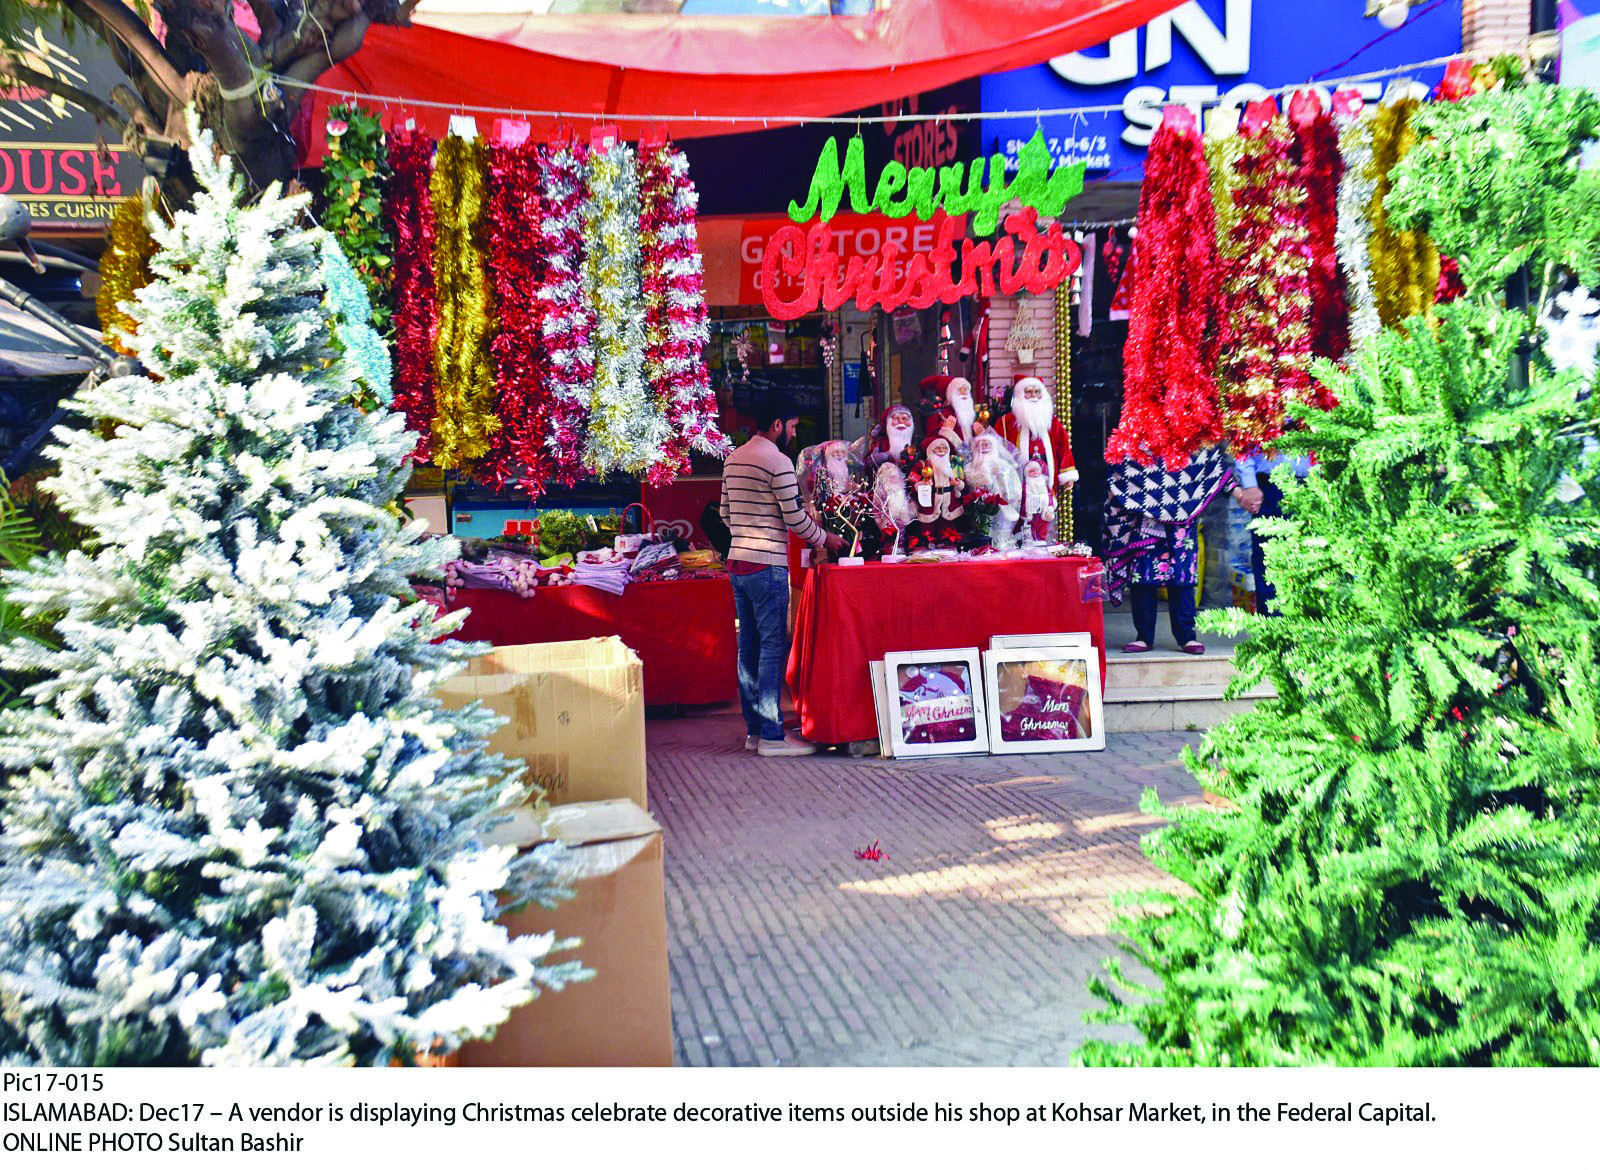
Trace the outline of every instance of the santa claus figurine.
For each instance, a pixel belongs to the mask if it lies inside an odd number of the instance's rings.
[[[920,477],[914,488],[913,503],[918,521],[926,525],[955,521],[964,514],[964,482],[955,475],[952,463],[952,445],[943,435],[934,435],[924,441],[923,450],[927,472]]]
[[[999,420],[996,429],[1001,436],[1014,445],[1023,461],[1035,460],[1040,463],[1050,495],[1050,507],[1054,507],[1058,492],[1078,480],[1065,426],[1055,417],[1053,400],[1041,380],[1035,377],[1026,377],[1018,381],[1013,391],[1011,412]]]
[[[1001,449],[1002,440],[991,431],[975,436],[965,468],[966,485],[969,489],[995,497],[1000,501],[995,518],[990,526],[990,543],[997,548],[1010,547],[1020,514],[1023,487],[1010,453]]]
[[[980,429],[971,383],[964,377],[947,378],[943,391],[944,405],[930,416],[927,427],[928,434],[943,434],[957,450],[967,450]]]
[[[1054,519],[1054,500],[1044,468],[1037,460],[1029,460],[1025,469],[1022,508],[1022,517],[1026,524],[1029,538],[1033,543],[1044,543],[1049,539],[1050,527]]]
[[[885,411],[874,428],[867,447],[865,461],[868,474],[875,477],[878,468],[888,462],[901,462],[912,449],[915,436],[915,420],[911,410],[903,405],[894,405]]]

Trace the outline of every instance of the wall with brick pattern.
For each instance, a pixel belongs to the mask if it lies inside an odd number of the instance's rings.
[[[1530,0],[1463,0],[1463,49],[1475,53],[1492,53],[1521,50],[1525,45],[1529,34],[1532,6]]]

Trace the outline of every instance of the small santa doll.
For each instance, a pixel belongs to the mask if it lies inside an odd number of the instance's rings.
[[[1053,508],[1059,491],[1076,482],[1079,477],[1075,467],[1065,427],[1054,415],[1054,404],[1042,381],[1035,377],[1025,377],[1018,382],[1013,392],[1011,412],[999,420],[995,429],[1005,439],[1015,445],[1022,461],[1039,461],[1050,493],[1049,504]]]
[[[992,432],[978,434],[973,441],[971,454],[965,465],[966,486],[972,490],[996,497],[1001,501],[995,521],[991,526],[991,538],[996,547],[1003,547],[1016,528],[1022,502],[1023,486],[1011,458],[1002,452],[1000,439]]]
[[[955,474],[952,463],[952,446],[948,439],[938,434],[924,441],[923,450],[928,472],[916,483],[913,502],[918,520],[925,525],[956,521],[964,514],[964,482]]]
[[[911,504],[904,475],[895,463],[886,463],[879,468],[875,478],[872,498],[874,517],[885,540],[893,533],[893,547],[890,555],[899,555],[902,531],[916,519],[916,513]]]
[[[880,417],[867,450],[866,463],[869,474],[875,475],[878,468],[887,462],[900,463],[908,451],[912,450],[915,437],[915,420],[911,410],[903,405],[896,405],[887,409]]]
[[[1027,464],[1025,470],[1022,506],[1022,517],[1026,522],[1030,539],[1038,544],[1048,541],[1050,525],[1054,517],[1054,501],[1044,467],[1036,460],[1030,460]]]
[[[943,434],[957,450],[965,450],[969,448],[976,434],[981,430],[971,384],[965,377],[951,377],[944,389],[944,405],[930,416],[927,427],[928,434]]]

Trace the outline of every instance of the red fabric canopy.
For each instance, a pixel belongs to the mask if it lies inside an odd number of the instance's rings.
[[[1180,0],[899,0],[882,11],[858,17],[755,17],[630,15],[488,15],[420,14],[412,28],[372,27],[359,54],[319,79],[323,85],[383,96],[480,106],[570,111],[597,116],[679,114],[739,116],[737,123],[662,122],[658,126],[679,139],[759,129],[787,117],[832,115],[898,99],[974,76],[1031,65],[1105,41],[1177,6]],[[321,161],[326,107],[335,100],[320,94],[311,115],[307,163]],[[433,133],[444,133],[451,110],[396,108]],[[555,127],[535,121],[534,134],[545,134]],[[636,136],[642,125],[623,125],[623,134]]]

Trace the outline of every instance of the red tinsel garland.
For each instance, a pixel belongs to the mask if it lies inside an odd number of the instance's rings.
[[[515,145],[492,143],[488,149],[487,263],[499,313],[499,331],[490,345],[496,380],[496,412],[502,428],[489,438],[489,449],[478,471],[481,478],[495,489],[517,481],[531,499],[542,494],[551,471],[547,441],[548,404],[541,377],[546,363],[542,302],[529,292],[543,286],[546,268],[541,243],[541,165],[538,147],[530,141]]]
[[[1227,317],[1222,339],[1223,417],[1229,445],[1235,454],[1246,454],[1268,445],[1282,433],[1285,401],[1311,401],[1311,259],[1306,214],[1307,197],[1290,154],[1294,139],[1274,100],[1251,103],[1243,120],[1244,152],[1236,168],[1241,182],[1233,197],[1240,216],[1232,230],[1233,258],[1226,280]]]
[[[1216,367],[1222,306],[1213,202],[1198,126],[1189,111],[1173,106],[1149,146],[1138,214],[1139,236],[1130,261],[1132,289],[1129,332],[1124,354],[1124,401],[1120,423],[1108,440],[1106,456],[1113,463],[1129,459],[1144,465],[1159,457],[1171,471],[1183,468],[1199,448],[1221,440],[1222,428],[1217,402]]]
[[[703,356],[709,337],[709,314],[705,302],[702,261],[698,250],[695,215],[698,197],[688,176],[687,157],[665,144],[640,148],[639,165],[641,200],[641,265],[646,316],[645,375],[672,430],[660,461],[647,472],[648,482],[659,487],[690,471],[690,451],[724,455],[730,446],[718,427],[719,410]]]
[[[585,252],[582,207],[587,187],[585,151],[581,145],[556,145],[541,153],[541,231],[546,267],[538,292],[543,315],[542,328],[547,357],[548,421],[547,446],[550,480],[571,486],[586,474],[583,462],[589,391],[596,373],[593,347],[594,309],[585,302],[581,278]]]
[[[419,462],[428,460],[435,407],[433,362],[434,354],[435,303],[433,270],[434,228],[430,192],[431,167],[435,149],[435,140],[419,132],[398,131],[390,139],[390,162],[393,174],[387,193],[386,209],[395,241],[393,263],[394,315],[394,408],[405,415],[408,427],[419,436],[413,457]]]
[[[1345,169],[1339,145],[1339,132],[1330,114],[1315,95],[1301,91],[1290,102],[1290,119],[1294,129],[1300,184],[1306,191],[1305,213],[1311,264],[1311,351],[1314,356],[1338,360],[1349,347],[1349,309],[1336,251],[1337,207],[1339,186]],[[1310,403],[1325,411],[1336,404],[1330,392],[1319,383],[1312,384]]]

